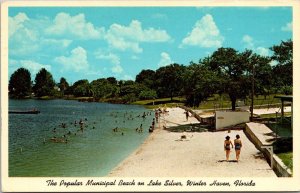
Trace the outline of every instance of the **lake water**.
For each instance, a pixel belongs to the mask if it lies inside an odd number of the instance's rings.
[[[92,103],[80,102],[69,100],[9,100],[9,110],[27,110],[36,108],[42,112],[39,114],[9,114],[9,176],[54,176],[68,176],[72,177],[97,176],[105,176],[116,166],[139,146],[149,134],[148,129],[155,114],[141,106],[100,103]],[[68,141],[67,143],[57,142],[50,139],[54,137]],[[143,123],[143,132],[136,132],[136,128],[139,128]],[[84,122],[82,130],[78,123],[81,118]],[[145,119],[141,117],[144,111],[149,114]],[[118,132],[113,131],[114,127],[118,127]],[[67,124],[65,128],[60,125],[63,123]]]

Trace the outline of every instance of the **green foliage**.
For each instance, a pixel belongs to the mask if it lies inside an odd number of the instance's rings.
[[[270,48],[274,53],[273,54],[272,59],[277,61],[279,64],[280,65],[292,64],[293,62],[293,44],[292,40],[288,40],[286,41],[281,41],[280,45],[275,45]]]
[[[183,94],[184,93],[186,97],[186,104],[187,106],[198,107],[201,102],[205,99],[211,95],[216,91],[218,79],[217,73],[208,69],[202,61],[201,60],[199,64],[192,63],[185,71],[184,76]],[[208,59],[207,57],[205,60]]]
[[[33,86],[33,90],[35,94],[35,96],[39,97],[46,96],[53,96],[54,92],[54,89],[55,83],[53,79],[52,74],[49,72],[44,68],[42,68],[37,74],[35,78],[35,85]]]
[[[139,99],[143,100],[152,99],[153,99],[157,98],[157,94],[155,90],[142,90],[139,95]]]
[[[274,45],[274,46],[270,48],[273,52],[271,59],[276,61],[278,64],[273,67],[272,71],[273,75],[272,77],[274,80],[274,84],[273,86],[279,88],[277,87],[286,86],[291,86],[293,81],[292,74],[293,76],[293,43],[290,39],[286,41],[282,41],[280,45]]]
[[[155,76],[156,72],[152,70],[148,70],[150,69],[146,70],[142,70],[136,77],[136,82],[142,84],[143,84],[147,87],[151,89],[154,89],[155,87]]]
[[[235,49],[231,48],[220,48],[213,53],[210,60],[207,65],[209,66],[211,70],[217,72],[219,81],[219,93],[224,92],[228,94],[230,98],[232,105],[232,110],[235,110],[236,102],[237,98],[246,98],[249,92],[249,80],[247,76],[246,76],[250,66],[251,66],[251,60],[252,52],[248,50],[242,53],[238,53]]]
[[[31,93],[31,75],[29,71],[27,69],[23,68],[20,68],[14,72],[11,76],[9,82],[9,93],[11,97],[19,98],[23,98],[30,95]]]
[[[292,152],[281,153],[277,154],[277,155],[289,169],[293,170],[293,152],[291,151]]]
[[[170,97],[172,101],[173,96],[178,96],[181,92],[183,85],[184,77],[183,77],[185,69],[186,68],[182,65],[176,64],[173,64],[159,68],[156,72],[155,77],[156,92],[157,90],[158,97],[162,98],[163,97]]]
[[[282,93],[286,95],[291,95],[293,90],[293,87],[291,86],[283,86],[282,88],[281,86],[280,93]]]
[[[72,92],[74,96],[79,97],[87,97],[93,95],[93,91],[90,85],[88,80],[84,79],[83,80],[79,80],[74,83],[71,88],[71,92]]]
[[[60,89],[62,96],[64,96],[65,92],[69,87],[69,85],[67,81],[63,76],[60,80],[59,84],[58,85],[58,86]]]
[[[139,94],[143,91],[148,89],[145,85],[137,83],[136,83],[133,81],[128,81],[124,82],[120,88],[120,96],[122,97],[126,95],[133,94],[136,96],[133,98],[138,98]]]
[[[137,101],[138,99],[134,93],[129,93],[123,96],[122,97],[123,103],[131,103]]]
[[[116,79],[110,78],[106,79],[102,78],[103,79],[98,79],[91,82],[91,86],[93,91],[94,91],[94,97],[99,98],[103,98],[101,99],[114,97],[117,95],[118,90],[117,83]]]

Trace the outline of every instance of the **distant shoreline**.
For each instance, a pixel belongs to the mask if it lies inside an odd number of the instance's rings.
[[[9,99],[18,100],[26,100],[30,99],[37,100],[54,100],[58,99],[65,100],[76,100],[80,102],[99,102],[103,103],[120,104],[131,104],[129,103],[122,103],[119,99],[119,103],[117,99],[107,99],[105,100],[97,99],[93,97],[74,97],[70,96],[64,97],[46,96],[42,96],[44,97],[29,97],[19,98],[9,97]]]

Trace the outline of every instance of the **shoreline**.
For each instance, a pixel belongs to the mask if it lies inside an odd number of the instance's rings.
[[[185,120],[184,110],[179,108],[168,108],[170,114],[160,118],[159,125],[145,140],[137,149],[115,167],[107,176],[110,177],[277,177],[266,161],[258,156],[259,152],[252,143],[248,140],[243,131],[232,131],[228,133],[224,131],[220,132],[174,132],[168,131],[162,127],[170,128],[198,122],[194,117],[189,117],[189,121]],[[235,162],[235,153],[233,149],[231,152],[229,163],[225,161],[225,153],[223,149],[223,142],[226,135],[230,135],[232,140],[236,134],[240,135],[243,142],[243,148],[241,152],[241,157],[239,162]],[[187,139],[181,139],[181,135],[185,135]]]

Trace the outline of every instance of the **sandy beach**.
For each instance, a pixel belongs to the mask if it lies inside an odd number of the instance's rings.
[[[199,122],[191,116],[187,122],[183,109],[179,108],[170,108],[168,115],[161,117],[156,129],[150,135],[140,147],[110,172],[108,176],[125,177],[149,177],[153,176],[158,177],[276,177],[276,175],[264,159],[256,156],[259,152],[252,143],[248,140],[243,131],[238,131],[234,130],[229,133],[224,131],[220,132],[171,132],[163,129],[163,126],[170,127]],[[229,135],[233,141],[236,134],[240,134],[243,145],[239,162],[234,162],[236,153],[232,150],[229,163],[225,161],[225,153],[223,147],[225,136]],[[186,139],[181,140],[181,135],[187,135]]]

